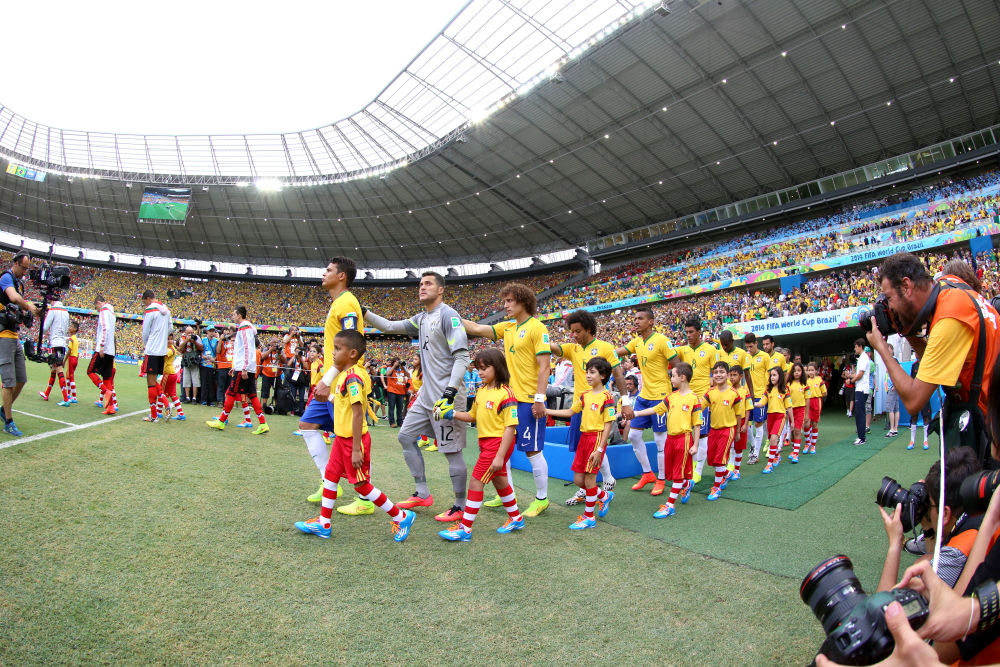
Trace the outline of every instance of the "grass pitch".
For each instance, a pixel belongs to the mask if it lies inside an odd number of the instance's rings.
[[[906,437],[899,438],[795,511],[723,498],[710,504],[698,493],[669,520],[650,518],[660,501],[628,489],[632,482],[623,479],[607,521],[581,534],[566,529],[580,511],[560,504],[574,489],[550,481],[551,507],[520,533],[504,536],[493,532],[505,520],[502,511],[482,509],[471,544],[446,543],[435,534],[445,526],[431,518],[452,504],[445,457],[426,454],[435,507],[419,509],[412,535],[403,545],[392,542],[387,516],[334,517],[332,540],[301,535],[291,524],[319,513],[305,498],[317,488],[318,475],[291,418],[273,416],[271,433],[258,437],[235,427],[219,433],[203,425],[218,410],[185,405],[189,421],[149,425],[136,415],[0,449],[0,666],[41,665],[549,665],[582,663],[689,665],[800,665],[809,661],[822,640],[821,627],[798,597],[799,580],[822,559],[839,552],[850,555],[865,587],[874,588],[884,555],[885,537],[872,498],[884,473],[907,485],[925,474],[935,452],[905,451]],[[32,364],[27,387],[16,405],[18,426],[29,436],[104,420],[92,403],[98,392],[82,377],[77,405],[64,409],[36,397],[48,371]],[[413,487],[392,430],[374,428],[373,482],[393,499],[409,497]],[[117,376],[122,415],[146,406],[144,386],[134,367],[122,366]],[[850,436],[850,423],[831,408],[821,428],[820,453],[798,465],[822,467],[823,448]],[[529,473],[514,473],[523,509],[534,490]],[[744,467],[745,477],[759,474],[760,465]],[[881,424],[876,422],[872,437],[882,438]],[[0,434],[1,448],[12,440]]]
[[[189,205],[182,203],[144,203],[140,205],[139,218],[149,219],[172,220],[185,220]]]

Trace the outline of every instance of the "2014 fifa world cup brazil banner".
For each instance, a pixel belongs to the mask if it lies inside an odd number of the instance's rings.
[[[989,223],[890,245],[879,246],[812,262],[739,276],[733,278],[684,287],[675,290],[652,293],[605,303],[581,306],[542,314],[539,318],[544,321],[563,318],[573,310],[581,309],[593,312],[599,312],[629,308],[643,304],[693,296],[719,290],[737,288],[779,279],[785,277],[876,261],[900,252],[916,252],[967,241],[978,236],[1000,235],[1000,217],[994,216]]]
[[[741,339],[749,332],[759,336],[769,334],[793,334],[851,328],[858,326],[858,319],[861,313],[870,311],[870,307],[866,306],[849,308],[761,320],[728,324],[725,328],[733,333],[735,338]]]

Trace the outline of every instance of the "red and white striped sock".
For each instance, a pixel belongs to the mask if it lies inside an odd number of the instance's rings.
[[[715,476],[714,487],[721,488],[721,485],[725,480],[727,474],[727,470],[726,466],[715,466]]]
[[[814,426],[811,431],[811,445],[815,447],[818,437],[818,427]]]
[[[514,489],[509,484],[503,492],[499,492],[501,501],[503,504],[510,518],[516,521],[522,520],[516,500]],[[481,493],[479,497],[483,497]]]
[[[162,416],[162,407],[157,398],[158,391],[156,386],[153,387],[147,387],[147,392],[150,408],[150,415],[153,420],[161,416]]]
[[[258,419],[258,423],[262,425],[267,423],[263,413],[263,408],[258,397],[254,395],[251,399],[251,405]]]
[[[53,369],[50,374],[48,385],[44,392],[45,396],[49,397],[50,394],[55,382],[56,377],[56,373]]]
[[[328,528],[331,524],[332,511],[337,497],[337,481],[332,481],[324,478],[324,483],[321,503],[320,523],[323,528]]]
[[[77,401],[77,396],[75,380],[70,380],[69,383],[70,396],[70,400]]]
[[[799,455],[801,444],[801,437],[797,438],[793,438],[792,442],[793,446],[793,450],[792,454],[797,457]]]
[[[471,532],[472,526],[476,518],[482,503],[484,496],[483,491],[474,491],[470,489],[468,492],[465,510],[462,518],[460,522],[462,528],[467,532]]]
[[[735,472],[739,473],[740,469],[743,456],[743,452],[737,452],[735,455],[734,468]]]
[[[251,411],[249,403],[242,403],[242,406],[244,418],[244,423],[252,424]]]
[[[365,482],[355,487],[358,493],[362,498],[371,502],[381,510],[387,513],[397,523],[403,519],[404,515],[400,509],[394,504],[378,489],[374,487],[368,482]]]
[[[114,389],[111,390],[112,394],[112,403],[115,410],[118,410],[119,405],[118,404],[117,397],[116,393]]]
[[[594,487],[585,490],[586,495],[585,498],[585,509],[584,516],[589,519],[594,519],[594,508],[597,501],[598,491],[598,487]]]
[[[60,371],[58,375],[59,386],[63,397],[63,402],[68,402],[70,398],[67,388],[64,373]]]
[[[673,507],[676,501],[683,489],[685,483],[682,479],[681,481],[673,481],[667,503],[668,506]]]
[[[174,411],[176,412],[178,416],[184,416],[184,412],[181,404],[178,397],[176,395],[172,397]]]

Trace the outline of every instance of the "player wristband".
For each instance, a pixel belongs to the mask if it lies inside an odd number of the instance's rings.
[[[974,595],[978,599],[980,608],[980,618],[976,630],[977,633],[985,631],[994,625],[1000,612],[1000,593],[995,582],[991,581],[987,581],[980,586],[975,590]]]
[[[626,396],[621,396],[621,403],[622,407],[626,407],[631,406],[632,402],[632,400],[630,396],[624,395]]]
[[[544,394],[538,394],[534,395],[534,402],[546,402],[547,398]]]

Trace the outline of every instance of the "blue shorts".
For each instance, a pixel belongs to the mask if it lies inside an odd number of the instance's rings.
[[[751,420],[755,423],[766,423],[767,419],[766,406],[762,407],[754,407],[752,411]]]
[[[653,415],[638,416],[633,418],[630,423],[630,429],[644,430],[650,428],[657,433],[661,433],[666,432],[667,428],[666,421],[666,415],[653,414]],[[633,408],[636,412],[654,407],[663,401],[660,399],[645,399],[641,397],[636,397]]]
[[[535,418],[532,413],[533,403],[518,402],[518,418],[519,422],[516,429],[516,438],[515,445],[518,451],[525,452],[543,451],[547,417]]]
[[[571,417],[569,424],[569,428],[566,442],[569,452],[575,452],[581,436],[581,432],[582,412],[580,413],[574,413]]]
[[[711,421],[710,416],[710,412],[709,408],[701,408],[701,414],[703,422],[701,427],[700,438],[707,438],[709,434],[710,430],[710,425]]]
[[[324,401],[312,400],[308,404],[303,414],[300,418],[300,422],[318,425],[322,430],[329,431],[334,431],[334,415],[332,402]]]

